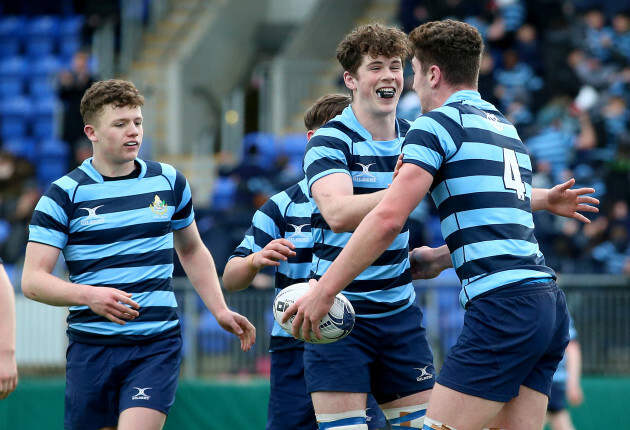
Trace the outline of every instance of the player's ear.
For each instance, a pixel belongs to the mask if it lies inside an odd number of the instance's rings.
[[[350,89],[350,90],[354,90],[357,89],[355,78],[347,71],[345,71],[343,76],[346,87]]]
[[[95,142],[99,141],[96,135],[94,126],[90,125],[85,125],[84,130],[84,132],[90,141]]]
[[[307,141],[311,139],[311,138],[315,132],[317,130],[308,130],[306,134],[307,140]]]

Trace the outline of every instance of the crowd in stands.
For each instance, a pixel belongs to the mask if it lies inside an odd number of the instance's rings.
[[[544,212],[535,214],[537,239],[549,265],[561,273],[584,273],[630,274],[630,85],[630,6],[615,1],[507,0],[485,1],[461,0],[401,0],[397,22],[406,32],[429,20],[452,18],[465,21],[478,28],[484,37],[486,45],[479,82],[479,90],[483,98],[491,102],[513,122],[530,152],[534,166],[534,187],[549,187],[575,177],[578,186],[593,186],[601,202],[599,215],[589,215],[592,224],[583,224],[575,220],[558,218]],[[291,157],[282,151],[282,138],[259,134],[247,135],[243,163],[234,169],[223,168],[213,196],[216,211],[240,209],[247,215],[267,197],[284,188],[285,181],[300,163],[290,163]],[[412,247],[423,243],[439,247],[441,238],[434,208],[427,204],[414,212],[412,219]],[[406,70],[406,89],[401,98],[397,115],[412,120],[420,114],[419,100],[411,88],[412,78],[411,70]],[[228,216],[231,225],[223,231],[234,231],[234,245],[248,224],[234,225],[242,220]]]
[[[406,32],[429,20],[451,18],[468,22],[478,28],[487,42],[478,84],[481,95],[504,113],[515,125],[531,154],[535,169],[534,186],[547,187],[575,176],[578,186],[593,186],[601,202],[599,215],[590,215],[591,225],[539,213],[535,214],[537,238],[549,264],[561,273],[630,273],[630,6],[612,0],[501,0],[485,1],[463,0],[400,0],[397,22]],[[78,107],[83,92],[95,79],[95,63],[85,49],[95,28],[104,20],[117,20],[115,2],[76,1],[48,2],[29,2],[28,10],[20,10],[23,2],[0,2],[0,197],[0,255],[8,265],[20,263],[34,194],[41,193],[48,184],[90,155],[90,143],[84,139]],[[197,208],[199,229],[216,259],[220,273],[250,222],[253,212],[272,195],[301,178],[301,157],[307,140],[304,134],[277,136],[259,132],[245,135],[241,160],[236,163],[224,163],[218,173],[208,207]],[[434,208],[424,203],[412,215],[412,246],[442,244]],[[411,68],[406,69],[406,88],[399,105],[399,116],[412,120],[420,114],[419,100],[411,88]]]

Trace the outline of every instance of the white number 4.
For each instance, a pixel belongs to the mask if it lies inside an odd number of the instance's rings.
[[[515,151],[511,149],[503,148],[504,160],[504,180],[505,188],[516,191],[517,197],[520,200],[524,200],[525,196],[525,185],[521,178],[519,167]]]

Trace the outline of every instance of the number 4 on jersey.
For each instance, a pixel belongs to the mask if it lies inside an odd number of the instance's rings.
[[[516,192],[518,200],[524,200],[525,196],[525,185],[521,178],[518,162],[515,151],[507,148],[503,148],[504,160],[504,184],[506,189],[517,191]]]

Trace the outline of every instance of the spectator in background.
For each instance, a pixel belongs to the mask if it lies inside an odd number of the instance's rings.
[[[600,7],[594,6],[585,11],[582,22],[584,35],[584,44],[589,55],[596,58],[601,62],[605,62],[609,60],[611,56],[612,45],[614,33],[612,29],[606,25],[606,19]]]
[[[580,381],[582,372],[582,356],[580,344],[577,339],[577,335],[572,318],[570,322],[569,332],[570,340],[565,350],[564,356],[553,378],[552,389],[547,410],[547,421],[552,430],[576,430],[567,409],[567,400],[573,406],[579,406],[583,401],[584,396]]]
[[[35,170],[32,164],[25,159],[5,152],[0,152],[0,258],[7,264],[15,264],[22,261],[28,239],[28,227],[31,215],[40,196],[35,176]]]
[[[626,66],[630,64],[630,7],[628,10],[616,12],[612,20],[613,35],[612,38],[612,55],[615,61]]]
[[[0,260],[0,314],[2,317],[0,319],[0,400],[6,398],[10,393],[14,391],[18,383],[18,373],[15,355],[16,329],[15,300],[13,287]]]
[[[70,70],[61,70],[58,76],[58,96],[63,104],[63,120],[61,137],[71,148],[70,154],[69,167],[72,169],[79,166],[85,158],[85,152],[86,144],[90,144],[83,131],[84,126],[83,119],[80,112],[80,103],[84,93],[96,80],[89,68],[89,54],[85,51],[79,51],[73,57]]]

